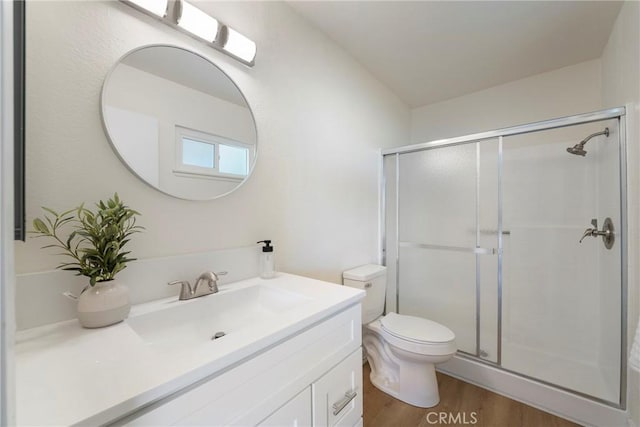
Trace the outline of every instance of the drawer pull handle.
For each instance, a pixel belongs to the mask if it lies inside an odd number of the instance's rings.
[[[348,391],[341,400],[337,402],[332,405],[333,409],[333,414],[334,416],[341,412],[357,395],[358,394],[354,391]]]

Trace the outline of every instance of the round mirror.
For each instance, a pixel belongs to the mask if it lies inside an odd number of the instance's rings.
[[[257,133],[253,115],[245,98],[234,82],[218,67],[200,55],[178,47],[159,45],[140,47],[127,53],[114,67],[106,78],[102,93],[102,116],[106,132],[115,151],[128,168],[149,185],[169,195],[188,200],[210,200],[229,193],[243,183],[251,175],[257,154]]]

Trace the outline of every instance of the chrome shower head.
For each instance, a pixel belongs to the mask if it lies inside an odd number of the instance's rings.
[[[584,157],[585,156],[587,152],[583,148],[584,144],[580,143],[566,149],[570,154],[579,155]]]
[[[603,131],[594,133],[590,135],[574,146],[566,149],[570,154],[579,155],[584,157],[588,153],[584,149],[584,145],[591,139],[596,136],[602,135],[609,136],[609,128],[607,127]]]

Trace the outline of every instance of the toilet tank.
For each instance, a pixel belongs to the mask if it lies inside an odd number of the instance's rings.
[[[386,287],[386,267],[374,264],[368,264],[343,272],[343,285],[360,289],[366,291],[366,295],[362,303],[362,320],[363,324],[368,324],[383,314],[385,301]]]

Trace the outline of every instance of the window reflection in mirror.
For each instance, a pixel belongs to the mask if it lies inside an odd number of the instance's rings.
[[[251,146],[243,143],[219,136],[176,126],[176,166],[175,173],[189,173],[198,175],[202,178],[221,177],[239,180],[245,179],[248,173],[251,160]]]

